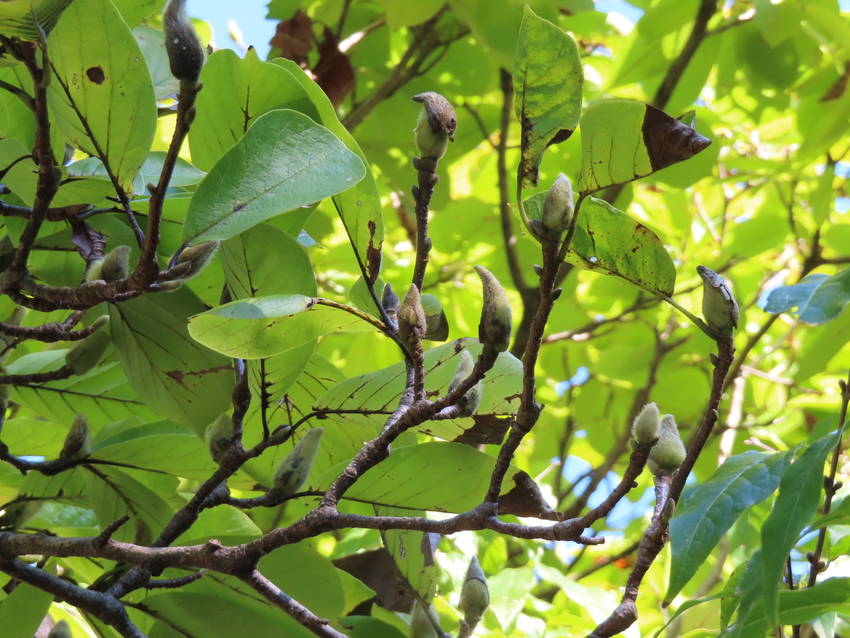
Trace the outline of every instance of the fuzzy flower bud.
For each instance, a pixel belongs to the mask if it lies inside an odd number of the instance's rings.
[[[677,470],[686,456],[686,449],[679,435],[677,425],[673,416],[667,413],[661,420],[657,433],[658,441],[652,449],[648,459],[648,465],[654,476],[671,474]]]
[[[453,141],[456,128],[456,116],[453,106],[441,95],[434,92],[426,92],[415,95],[412,99],[423,104],[414,132],[417,146],[422,158],[438,160],[445,154],[449,140]]]
[[[483,381],[479,381],[462,396],[455,404],[460,408],[461,416],[465,417],[472,416],[478,408],[483,394]],[[461,350],[459,357],[458,366],[455,374],[449,386],[448,391],[451,392],[472,373],[474,366],[474,361],[471,354],[466,350]]]
[[[426,328],[425,339],[436,341],[444,341],[448,338],[449,328],[448,322],[441,303],[438,298],[430,294],[422,294],[420,298],[426,320]]]
[[[395,318],[400,304],[400,301],[390,283],[386,283],[383,290],[381,303],[384,309],[391,318]]]
[[[167,280],[171,280],[184,281],[190,279],[196,275],[211,261],[218,249],[220,241],[207,241],[194,246],[190,246],[186,248],[180,253],[174,266],[170,268],[166,276]]]
[[[163,14],[163,24],[166,48],[172,73],[178,80],[196,82],[199,76],[204,63],[204,50],[196,33],[192,27],[185,12],[185,0],[170,0]]]
[[[205,437],[211,457],[216,463],[220,463],[231,444],[233,436],[233,425],[231,416],[227,413],[222,413],[213,423],[207,426],[205,433]]]
[[[314,428],[305,434],[289,455],[279,465],[274,476],[274,488],[270,491],[280,497],[287,497],[297,492],[304,484],[308,476],[319,448],[320,439],[323,433],[323,428]]]
[[[87,337],[75,343],[66,353],[65,364],[77,375],[84,374],[96,366],[102,357],[111,341],[111,337],[109,333],[101,328],[109,323],[109,315],[104,315],[96,319],[92,326],[94,331]]]
[[[398,319],[399,335],[405,343],[411,345],[421,340],[425,337],[427,330],[427,323],[424,310],[422,306],[419,290],[415,284],[411,284],[406,295],[399,308],[398,313]]]
[[[78,414],[65,439],[63,446],[59,456],[64,459],[75,459],[87,456],[91,453],[91,437],[89,425],[85,416]]]
[[[731,336],[733,331],[737,327],[739,316],[739,308],[728,284],[721,276],[709,268],[699,265],[696,270],[703,281],[703,298],[702,309],[704,318],[710,329],[715,333],[721,336]]]
[[[473,556],[469,564],[465,577],[460,596],[460,608],[464,615],[464,621],[471,627],[478,623],[489,605],[489,591],[485,576],[476,556]]]
[[[127,278],[129,271],[129,258],[131,250],[130,246],[124,245],[120,245],[110,251],[99,264],[100,269],[100,273],[99,277],[92,276],[92,279],[102,279],[108,283]]]
[[[512,326],[512,317],[510,304],[506,293],[497,279],[484,267],[476,265],[475,269],[481,279],[483,287],[483,304],[479,327],[479,340],[484,344],[500,352],[507,350],[509,345]]]
[[[547,230],[559,233],[567,229],[573,216],[574,206],[572,185],[568,177],[561,172],[556,179],[547,193],[543,206],[542,223]]]
[[[633,422],[632,427],[632,436],[635,441],[640,444],[648,444],[655,440],[658,434],[660,415],[656,403],[651,402],[644,405],[642,409]]]

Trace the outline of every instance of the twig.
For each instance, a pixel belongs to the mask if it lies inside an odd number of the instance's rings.
[[[416,203],[415,207],[416,227],[416,254],[412,282],[422,292],[425,273],[428,263],[432,242],[428,234],[428,218],[430,203],[438,178],[437,174],[430,168],[430,164],[422,163],[417,163],[418,186],[413,187],[412,192]]]

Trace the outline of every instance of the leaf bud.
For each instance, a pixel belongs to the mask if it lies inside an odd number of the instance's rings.
[[[444,341],[448,338],[449,328],[447,320],[441,303],[434,295],[428,294],[422,294],[420,298],[426,321],[426,330],[424,338],[429,340],[438,341]]]
[[[433,604],[429,604],[427,608],[424,608],[418,597],[414,602],[411,614],[410,638],[440,638],[436,628],[439,627],[439,619]]]
[[[232,442],[234,432],[232,419],[230,415],[225,412],[220,415],[214,422],[207,426],[205,433],[205,437],[211,457],[216,463],[220,463]]]
[[[648,460],[649,468],[655,476],[671,474],[677,470],[685,458],[686,454],[686,449],[679,435],[677,425],[673,416],[668,414],[661,419],[657,434],[658,440],[651,450]]]
[[[561,172],[548,191],[543,205],[542,222],[546,229],[559,233],[567,229],[571,221],[574,211],[574,203],[572,186],[568,177]]]
[[[165,44],[172,73],[177,79],[194,82],[198,80],[204,61],[204,50],[196,33],[190,23],[185,10],[185,0],[170,0],[163,13],[163,27],[165,35]]]
[[[323,433],[323,428],[314,428],[306,433],[293,450],[279,465],[274,476],[274,488],[270,491],[279,497],[287,497],[297,492],[304,484],[309,474],[319,447],[320,440]]]
[[[512,325],[511,307],[506,292],[493,274],[479,264],[474,267],[481,279],[483,287],[483,304],[479,327],[479,339],[481,343],[494,349],[499,352],[507,350],[509,345]]]
[[[427,332],[427,324],[424,310],[422,306],[419,290],[415,284],[411,284],[409,289],[398,310],[398,319],[399,335],[404,342],[411,345],[422,340]]]
[[[54,624],[47,635],[47,638],[73,638],[70,627],[65,619],[63,619]]]
[[[400,303],[400,301],[390,283],[386,283],[383,290],[381,303],[388,316],[395,319]]]
[[[100,264],[100,276],[92,279],[102,279],[108,283],[127,278],[129,271],[129,258],[131,250],[130,246],[124,245],[120,245],[108,252]]]
[[[456,402],[462,416],[467,417],[473,415],[479,407],[483,393],[483,380],[479,381],[462,396]],[[474,360],[468,350],[461,350],[456,372],[447,390],[451,392],[465,380],[469,377],[473,370],[474,366]]]
[[[415,95],[412,99],[423,104],[414,132],[418,149],[422,158],[438,160],[445,154],[449,140],[453,141],[456,128],[456,115],[453,107],[443,96],[435,92],[426,92]]]
[[[196,275],[210,262],[217,251],[220,243],[219,241],[208,241],[192,246],[186,247],[178,256],[175,265],[170,268],[166,274],[165,278],[170,281],[184,281],[190,279]]]
[[[59,456],[63,459],[77,459],[90,455],[92,450],[90,428],[85,416],[78,414],[65,438],[64,443]]]
[[[717,273],[707,267],[699,265],[697,271],[703,282],[703,298],[702,309],[704,318],[712,332],[725,337],[731,336],[738,323],[739,315],[739,307],[726,280]]]
[[[102,315],[96,319],[92,325],[93,331],[89,336],[73,344],[66,354],[65,359],[65,365],[71,369],[75,375],[82,375],[94,368],[102,357],[111,341],[111,337],[109,333],[101,328],[109,323],[109,315]]]
[[[473,556],[469,564],[465,577],[460,596],[460,608],[464,615],[465,622],[470,626],[476,625],[483,615],[489,605],[489,591],[486,578],[476,556]]]
[[[644,405],[640,412],[635,418],[632,425],[632,438],[639,444],[649,444],[657,438],[659,425],[660,415],[656,402],[651,402]]]
[[[290,434],[292,430],[292,426],[285,424],[277,427],[270,435],[270,442],[274,445],[278,445],[288,440]]]

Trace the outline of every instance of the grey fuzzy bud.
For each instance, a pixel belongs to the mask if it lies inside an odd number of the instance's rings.
[[[64,459],[77,459],[90,455],[92,450],[91,445],[91,437],[89,425],[85,416],[78,414],[65,439],[63,446],[59,456]]]
[[[276,428],[270,435],[270,440],[272,444],[277,445],[282,443],[286,441],[289,437],[292,430],[292,426],[285,424]]]
[[[420,341],[425,337],[427,330],[427,323],[424,310],[422,306],[418,287],[412,283],[399,308],[398,313],[398,319],[399,335],[404,342],[411,346]]]
[[[184,281],[190,279],[196,275],[211,261],[218,249],[220,241],[207,241],[194,246],[190,246],[184,249],[179,255],[174,266],[169,269],[165,277],[169,281]]]
[[[703,300],[702,307],[704,319],[711,330],[719,336],[731,336],[738,324],[739,314],[739,307],[726,280],[711,269],[701,265],[697,267],[697,271],[703,282]]]
[[[76,375],[82,375],[94,368],[102,357],[111,341],[110,333],[102,329],[109,321],[109,315],[102,315],[92,325],[93,331],[91,335],[73,344],[66,354],[65,363]]]
[[[400,304],[400,300],[394,291],[390,283],[386,283],[383,290],[381,303],[384,309],[391,318],[395,318]]]
[[[163,25],[165,36],[165,44],[172,73],[178,80],[197,81],[204,63],[204,50],[196,33],[190,23],[185,11],[185,0],[170,0],[163,13]]]
[[[483,287],[483,304],[479,327],[479,339],[482,343],[500,352],[507,350],[509,345],[512,327],[512,315],[509,301],[505,291],[495,276],[482,266],[476,265],[475,269],[481,279]]]
[[[422,157],[438,160],[445,154],[449,140],[453,141],[456,128],[456,116],[453,106],[441,95],[434,92],[426,92],[415,95],[412,99],[423,104],[423,109],[420,113],[414,132],[418,149]]]
[[[436,341],[444,341],[448,338],[449,328],[448,322],[441,303],[434,295],[428,294],[421,294],[420,299],[426,319],[426,328],[425,339]]]
[[[474,415],[480,404],[482,398],[484,386],[483,381],[479,381],[460,398],[455,402],[460,410],[460,415],[466,417]],[[474,361],[471,354],[466,350],[462,350],[460,354],[456,372],[449,386],[448,391],[451,392],[466,379],[470,376],[474,368]]]
[[[679,435],[677,425],[673,416],[669,414],[663,417],[659,425],[657,437],[658,441],[652,449],[648,461],[649,468],[655,476],[670,474],[676,471],[684,460],[686,455],[686,449]]]
[[[467,570],[460,597],[460,608],[464,615],[465,622],[470,626],[476,625],[483,615],[489,605],[489,591],[486,578],[476,556],[473,556]]]
[[[561,172],[548,191],[543,205],[542,222],[547,230],[559,233],[567,229],[573,216],[574,206],[572,185],[568,177]]]
[[[110,251],[104,258],[100,265],[100,278],[108,283],[127,278],[129,271],[129,257],[131,250],[130,246],[124,245],[120,245]]]
[[[211,457],[216,463],[220,463],[232,442],[234,430],[231,416],[227,413],[222,413],[213,423],[207,426],[205,433],[205,437]]]
[[[632,437],[638,444],[649,444],[657,438],[658,434],[660,416],[658,408],[656,403],[651,402],[644,405],[640,412],[634,420],[632,426]]]
[[[305,434],[292,451],[279,465],[274,476],[274,487],[271,491],[277,497],[287,497],[297,492],[304,484],[308,476],[319,448],[320,439],[323,433],[323,428],[314,428]]]

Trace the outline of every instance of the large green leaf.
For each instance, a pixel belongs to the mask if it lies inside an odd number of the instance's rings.
[[[272,110],[286,108],[299,111],[315,119],[315,109],[302,87],[291,75],[277,65],[261,61],[254,49],[249,49],[243,58],[239,58],[233,50],[221,49],[210,56],[203,69],[200,78],[204,88],[198,96],[196,107],[198,113],[189,132],[189,141],[194,164],[205,170],[210,170],[225,152],[243,137],[255,120]]]
[[[189,335],[186,323],[189,316],[203,310],[203,305],[193,293],[184,287],[175,292],[144,296],[116,305],[110,305],[111,328],[113,337],[127,377],[138,393],[157,414],[189,426],[199,433],[223,411],[229,407],[231,390],[234,382],[232,368],[228,359],[196,343]]]
[[[571,37],[554,24],[537,16],[530,7],[526,4],[517,43],[516,62],[513,75],[515,91],[515,110],[522,127],[522,151],[521,170],[524,183],[536,185],[538,180],[538,170],[544,150],[551,142],[566,139],[575,130],[581,111],[584,74],[576,45]]]
[[[838,438],[838,433],[832,433],[811,443],[795,462],[786,469],[782,476],[779,493],[770,514],[761,529],[763,569],[764,613],[771,626],[779,624],[779,605],[778,601],[779,587],[786,560],[800,533],[808,524],[818,505],[823,487],[823,469],[826,457],[834,447]]]
[[[581,117],[580,124],[582,143],[581,167],[577,188],[581,193],[589,193],[611,185],[629,182],[689,158],[706,148],[711,142],[695,131],[692,127],[654,107],[631,100],[621,99],[601,100],[590,105]]]
[[[368,169],[369,163],[356,140],[340,122],[336,115],[336,111],[324,91],[292,60],[276,58],[275,63],[287,69],[302,86],[318,112],[321,123],[339,137],[347,147],[360,157],[367,169],[365,178],[352,188],[334,196],[333,201],[348,235],[357,260],[362,264],[366,276],[370,282],[375,282],[380,272],[381,264],[381,253],[384,231],[380,197],[372,171]]]
[[[202,440],[193,434],[175,434],[141,436],[95,449],[94,456],[98,459],[125,464],[140,468],[154,470],[192,479],[203,480],[209,477],[216,469]]]
[[[18,582],[12,592],[0,603],[0,624],[3,628],[3,634],[9,638],[32,638],[36,633],[53,599],[52,595],[25,582]]]
[[[144,57],[132,33],[110,0],[77,0],[68,7],[49,39],[50,57],[56,76],[49,86],[49,98],[56,124],[74,145],[107,163],[122,185],[128,187],[148,154],[156,126],[156,105],[152,83]]]
[[[636,221],[604,200],[588,196],[582,203],[574,237],[569,248],[568,261],[582,267],[614,275],[657,294],[672,295],[675,286],[676,272],[674,264],[658,236],[646,226]],[[527,215],[533,219],[541,219],[545,197],[545,191],[525,200],[524,205]]]
[[[365,168],[359,157],[353,153],[331,132],[297,111],[285,109],[270,112],[259,118],[240,141],[222,156],[199,186],[190,203],[183,229],[183,239],[190,244],[204,240],[228,239],[273,216],[302,207],[350,188],[365,176]]]
[[[819,274],[811,274],[797,284],[775,288],[769,292],[764,308],[765,312],[776,313],[794,311],[802,321],[811,324],[819,324],[837,317],[850,301],[850,267],[833,275]]]
[[[359,318],[338,309],[318,304],[316,298],[303,295],[293,294],[240,299],[191,317],[188,331],[195,340],[216,351],[232,357],[259,359],[274,356],[314,342],[317,337],[331,332],[361,330],[367,325]]]
[[[670,601],[704,563],[713,548],[744,510],[761,501],[775,490],[789,461],[789,453],[772,454],[749,451],[726,460],[709,481],[685,490],[675,515],[671,520],[669,533],[672,552],[672,561],[668,587],[665,600]]]
[[[64,11],[72,0],[4,0],[0,6],[0,32],[9,37],[15,37],[27,40],[38,41],[41,37],[41,33],[50,33]]]

